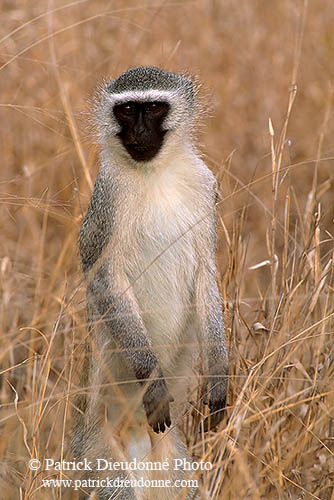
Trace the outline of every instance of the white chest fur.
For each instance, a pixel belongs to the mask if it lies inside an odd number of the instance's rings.
[[[153,346],[159,351],[162,364],[167,366],[180,339],[180,332],[184,329],[193,306],[194,280],[198,263],[197,243],[204,228],[201,220],[209,210],[206,198],[207,186],[201,184],[201,176],[195,174],[190,177],[181,164],[174,169],[170,168],[159,174],[154,172],[146,176],[143,182],[132,188],[140,191],[137,198],[136,216],[127,227],[128,233],[127,246],[124,250],[124,263],[126,272],[132,286],[140,311]]]

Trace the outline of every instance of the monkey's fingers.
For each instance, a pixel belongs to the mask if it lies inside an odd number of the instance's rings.
[[[165,404],[160,404],[158,408],[152,413],[148,417],[148,423],[153,429],[156,433],[165,432],[166,427],[170,427],[171,423],[169,408],[169,403]]]
[[[166,428],[170,426],[171,424],[169,405],[174,399],[169,393],[166,384],[164,380],[155,380],[148,388],[143,398],[143,402],[148,422],[156,433],[164,432]]]

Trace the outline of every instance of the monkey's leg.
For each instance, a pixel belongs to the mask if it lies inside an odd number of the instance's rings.
[[[111,372],[106,377],[105,362],[106,353],[103,342],[100,346],[98,341],[101,337],[101,330],[97,329],[91,343],[86,345],[86,356],[84,362],[81,379],[81,385],[83,392],[77,399],[77,412],[75,416],[75,426],[72,444],[73,453],[76,460],[86,460],[88,467],[81,477],[81,487],[79,500],[97,499],[102,500],[112,499],[129,500],[140,500],[140,496],[136,495],[135,489],[130,486],[125,487],[122,482],[133,478],[131,472],[109,470],[108,464],[117,461],[126,463],[127,458],[123,455],[121,444],[114,435],[114,428],[105,421],[104,406],[105,394],[101,386],[105,385],[110,389],[109,383],[113,382]],[[115,401],[121,411],[124,401],[118,397]]]
[[[135,488],[129,484],[129,480],[133,480],[134,476],[131,471],[123,470],[114,470],[108,465],[117,462],[121,462],[125,463],[129,461],[123,454],[120,443],[112,434],[112,430],[108,431],[102,422],[93,418],[87,418],[85,427],[81,430],[81,436],[84,440],[84,444],[81,448],[81,456],[76,458],[81,460],[86,459],[86,462],[91,470],[86,470],[81,479],[81,487],[79,500],[86,500],[90,499],[107,500],[117,499],[122,500],[143,500],[144,497],[136,494]]]
[[[182,465],[183,461],[191,462],[186,447],[181,438],[178,429],[175,427],[162,434],[158,435],[150,429],[148,430],[151,441],[152,448],[149,458],[150,462],[164,463],[168,462],[169,468],[164,471],[152,471],[150,478],[157,481],[168,481],[171,486],[166,486],[159,488],[151,488],[147,500],[156,500],[157,497],[160,500],[186,500],[197,499],[197,488],[191,487],[181,487],[177,484],[184,479],[189,479],[188,474],[183,469]]]

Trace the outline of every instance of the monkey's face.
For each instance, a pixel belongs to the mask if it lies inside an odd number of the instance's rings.
[[[147,102],[133,101],[128,101],[114,106],[113,111],[115,117],[122,130],[117,135],[120,139],[124,147],[130,156],[137,162],[146,162],[152,160],[158,153],[162,146],[167,130],[163,128],[163,123],[169,112],[170,108],[168,102],[158,101]]]

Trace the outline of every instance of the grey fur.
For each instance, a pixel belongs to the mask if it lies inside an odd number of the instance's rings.
[[[158,456],[161,449],[173,457],[186,457],[186,451],[176,429],[164,432],[171,422],[175,425],[187,402],[187,386],[194,377],[192,364],[199,353],[204,361],[206,400],[212,412],[211,426],[215,427],[221,419],[227,390],[228,361],[225,341],[221,298],[218,290],[215,257],[216,234],[215,219],[215,179],[192,145],[192,127],[196,118],[195,93],[191,79],[152,67],[131,68],[101,89],[95,108],[102,147],[101,167],[81,230],[79,240],[82,267],[87,283],[87,312],[90,335],[81,385],[91,389],[79,398],[73,447],[76,456],[123,458],[133,448],[137,454],[141,446],[146,447],[148,435],[152,443],[151,456]],[[114,104],[132,100],[151,100],[155,97],[169,102],[171,110],[165,122],[167,133],[162,149],[153,160],[139,164],[127,154],[117,137],[118,126],[112,112]],[[117,492],[117,499],[153,499],[129,488]],[[99,499],[113,498],[114,491],[104,489],[99,492]],[[162,492],[161,500],[176,498],[178,491]],[[171,471],[172,479],[183,478],[182,471]],[[150,426],[163,437],[159,444]],[[111,433],[111,445],[106,445],[108,428]],[[187,498],[194,498],[194,491],[189,491]]]
[[[143,91],[153,89],[163,90],[172,92],[176,89],[178,90],[179,94],[185,97],[189,106],[193,108],[195,95],[193,84],[191,80],[184,75],[168,72],[156,67],[151,66],[147,67],[135,67],[128,70],[121,75],[116,79],[110,81],[107,87],[108,91],[112,94],[121,93],[129,91],[139,90]]]

